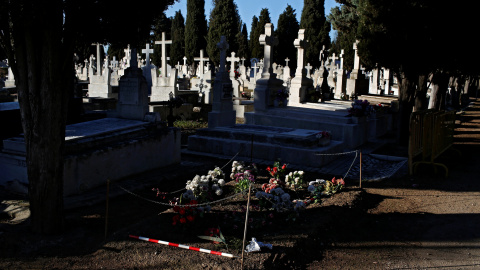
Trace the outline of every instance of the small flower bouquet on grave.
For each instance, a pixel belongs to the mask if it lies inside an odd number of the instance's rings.
[[[210,170],[207,175],[197,175],[191,180],[187,181],[186,186],[186,192],[182,194],[182,199],[188,201],[195,200],[201,202],[209,202],[223,194],[223,189],[222,189],[225,184],[224,175],[223,171],[217,166],[214,170]]]
[[[373,108],[368,101],[369,100],[356,100],[352,103],[352,107],[348,109],[349,116],[361,117],[362,116],[368,116],[373,112]]]
[[[230,178],[234,180],[236,182],[235,187],[236,192],[241,192],[249,188],[249,186],[255,182],[255,177],[257,170],[255,163],[248,166],[245,166],[244,162],[239,161],[234,161],[232,164],[232,173],[230,174]]]
[[[344,180],[342,178],[338,179],[337,180],[334,176],[331,181],[320,179],[315,180],[317,181],[311,181],[307,189],[312,195],[315,203],[319,203],[321,201],[321,197],[324,196],[329,196],[334,194],[340,191],[344,188],[345,184]]]
[[[295,172],[290,172],[290,173],[286,175],[285,180],[286,186],[295,190],[302,187],[304,183],[304,172],[302,171],[293,171]]]

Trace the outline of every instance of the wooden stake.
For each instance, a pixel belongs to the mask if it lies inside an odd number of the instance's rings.
[[[362,153],[360,150],[360,158],[359,171],[359,175],[360,177],[359,182],[359,186],[361,190],[362,186]]]
[[[107,179],[107,186],[106,201],[106,205],[105,222],[105,242],[107,238],[108,226],[108,218],[109,212],[108,214],[109,208],[109,191],[110,179]]]
[[[242,249],[241,267],[242,270],[243,268],[244,258],[245,244],[247,228],[248,224],[249,208],[250,201],[251,187],[251,183],[249,187],[249,188],[247,204],[246,217],[245,222],[244,233]]]
[[[254,138],[252,133],[251,138],[251,164],[253,161],[253,138]]]

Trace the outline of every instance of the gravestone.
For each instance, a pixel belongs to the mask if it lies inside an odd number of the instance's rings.
[[[146,80],[138,66],[136,55],[136,49],[132,49],[132,57],[130,63],[130,67],[125,70],[125,74],[120,78],[119,85],[119,92],[117,109],[118,117],[126,119],[138,120],[143,121],[145,116],[148,111],[148,85]]]
[[[278,45],[278,40],[276,37],[272,36],[273,32],[273,24],[267,23],[265,26],[265,34],[260,35],[259,40],[260,44],[264,46],[264,52],[263,71],[261,75],[261,78],[256,81],[256,86],[254,92],[254,105],[255,111],[264,111],[274,104],[274,94],[282,90],[283,86],[282,87],[283,81],[276,78],[271,66],[271,61],[273,56],[273,52],[272,47]]]
[[[289,105],[297,105],[306,101],[306,94],[308,89],[313,88],[313,80],[305,75],[304,60],[304,49],[307,45],[307,41],[305,39],[305,29],[300,29],[298,32],[298,38],[294,40],[294,45],[297,49],[297,68],[295,73],[295,77],[291,80],[290,89]]]
[[[202,48],[200,51],[200,57],[196,57],[195,56],[194,61],[199,61],[198,72],[196,75],[200,78],[203,79],[205,71],[204,70],[205,62],[208,62],[209,60],[209,58],[208,57],[204,57],[204,51]]]
[[[166,45],[168,45],[172,44],[172,40],[165,40],[165,32],[162,32],[162,40],[160,41],[155,41],[155,44],[160,44],[161,46],[162,55],[161,62],[162,63],[161,70],[161,76],[163,77],[167,77],[168,72],[167,69],[167,64],[166,49]]]
[[[233,89],[232,86],[232,82],[229,77],[229,75],[225,68],[226,60],[226,51],[229,47],[227,42],[225,36],[221,36],[221,40],[217,45],[220,51],[220,66],[219,70],[216,74],[213,91],[213,99],[212,110],[209,114],[208,119],[208,127],[212,128],[230,126],[235,126],[236,115],[233,109],[232,94]]]
[[[154,54],[154,50],[150,48],[150,44],[148,42],[145,49],[142,49],[142,54],[146,54],[146,63],[144,67],[142,67],[143,74],[145,77],[147,81],[148,87],[150,88],[149,92],[151,92],[152,82],[152,71],[151,73],[152,68],[150,64],[150,54]]]
[[[359,41],[358,40],[353,44],[354,54],[354,67],[351,73],[350,74],[350,78],[347,79],[347,88],[346,90],[348,95],[351,97],[355,95],[359,95],[364,94],[368,91],[368,81],[365,80],[365,76],[360,72],[360,59],[357,52],[357,45]]]
[[[334,97],[336,99],[340,99],[346,95],[346,79],[345,72],[343,68],[343,61],[344,51],[342,48],[340,56],[340,65],[338,70],[337,71],[337,76],[335,92]]]

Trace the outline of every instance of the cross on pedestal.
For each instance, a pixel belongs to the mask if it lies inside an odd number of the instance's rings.
[[[217,47],[220,51],[220,65],[219,72],[225,72],[226,56],[226,51],[229,47],[229,45],[226,40],[226,37],[222,35],[219,43],[217,43]]]
[[[98,59],[97,64],[97,75],[101,75],[101,71],[100,58],[100,43],[93,43],[92,46],[96,46],[96,49],[97,55],[96,59]]]
[[[354,69],[357,70],[360,68],[360,61],[357,51],[357,45],[359,42],[357,39],[356,42],[353,44],[354,54],[355,52],[354,57]]]
[[[287,57],[285,60],[287,68],[288,66],[289,68],[289,63],[290,59]]]
[[[199,87],[199,93],[198,102],[201,102],[202,100],[203,94],[204,96],[203,88],[208,88],[207,85],[203,84],[204,79],[200,79],[200,83],[195,85],[198,87]]]
[[[154,50],[152,49],[150,49],[150,45],[148,42],[145,49],[142,49],[142,54],[146,54],[146,66],[149,67],[150,65],[150,54],[153,54],[154,52]]]
[[[240,59],[239,57],[235,57],[235,52],[231,52],[231,57],[228,57],[227,60],[228,61],[230,62],[230,74],[229,72],[230,77],[234,77],[235,75],[235,63],[240,61]]]
[[[194,61],[199,61],[199,69],[200,77],[203,78],[204,72],[204,61],[208,61],[209,59],[208,57],[204,57],[204,52],[202,48],[200,51],[200,57],[196,57],[195,56]]]
[[[313,68],[310,64],[309,62],[306,67],[305,65],[305,69],[307,70],[307,76],[306,74],[307,78],[308,78],[312,77],[310,75],[310,70]]]
[[[340,58],[340,68],[338,69],[343,69],[343,61],[344,49],[341,49]]]
[[[162,40],[160,41],[155,41],[155,44],[159,44],[161,45],[162,55],[162,61],[161,72],[162,76],[166,77],[167,69],[166,65],[167,65],[166,49],[166,45],[168,45],[172,44],[172,40],[165,40],[165,32],[162,32]]]
[[[270,78],[270,77],[273,73],[273,71],[271,67],[271,61],[273,57],[273,53],[272,46],[274,46],[278,45],[278,38],[272,36],[273,32],[273,24],[271,23],[266,23],[265,26],[265,34],[260,35],[259,40],[260,44],[265,46],[264,47],[264,66],[262,76],[264,78]]]
[[[298,34],[298,38],[294,40],[294,45],[297,49],[297,67],[295,75],[295,77],[302,77],[304,74],[303,70],[304,64],[304,48],[306,47],[307,43],[305,39],[305,29],[299,29]]]
[[[118,67],[118,61],[117,61],[115,56],[114,55],[111,62],[111,66],[113,70],[114,69]]]
[[[184,67],[187,63],[186,62],[188,58],[185,56],[183,58],[184,63],[183,61],[183,63]]]
[[[244,61],[246,60],[243,56],[240,60],[242,61],[242,66],[244,66]]]
[[[87,60],[89,59],[86,59],[84,60],[85,64],[85,68],[87,68],[87,65],[89,61]]]

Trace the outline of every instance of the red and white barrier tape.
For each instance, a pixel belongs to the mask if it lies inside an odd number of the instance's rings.
[[[186,249],[191,250],[207,253],[215,255],[223,256],[232,258],[237,257],[239,257],[231,254],[220,252],[210,250],[183,245],[169,242],[158,240],[148,238],[139,236],[129,235],[130,238],[132,238],[155,243]]]

